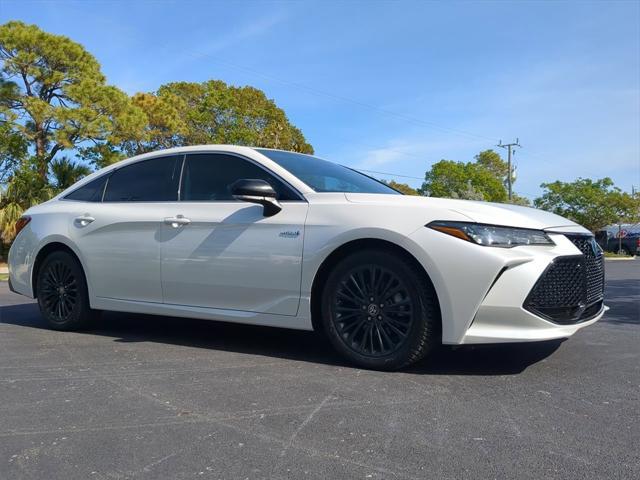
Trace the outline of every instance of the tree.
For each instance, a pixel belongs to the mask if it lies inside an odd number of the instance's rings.
[[[42,180],[46,180],[50,165],[57,153],[65,149],[72,149],[86,142],[100,145],[107,141],[117,142],[124,138],[139,135],[145,120],[144,114],[132,104],[128,96],[115,87],[107,85],[97,60],[80,45],[65,37],[44,32],[36,26],[17,21],[12,21],[0,26],[0,114],[10,133],[33,148],[35,170]]]
[[[525,197],[519,195],[515,193],[512,193],[512,197],[510,201],[508,203],[515,205],[526,206],[531,206],[531,203],[529,199]]]
[[[65,157],[54,160],[51,164],[51,174],[54,180],[53,187],[57,190],[63,190],[71,186],[79,180],[91,173],[91,169],[86,165],[80,164]]]
[[[285,149],[305,153],[313,153],[313,149],[300,130],[291,124],[283,111],[261,91],[252,87],[235,87],[218,80],[212,80],[201,83],[177,82],[163,85],[154,93],[140,93],[133,96],[133,104],[143,112],[146,118],[145,127],[135,136],[130,136],[106,148],[102,145],[83,150],[83,156],[101,165],[107,164],[120,158],[119,154],[134,155],[162,148],[200,144],[233,144]]]
[[[283,111],[261,91],[252,87],[235,87],[213,80],[201,83],[178,82],[161,86],[156,93],[138,93],[131,98],[115,87],[108,85],[97,60],[79,44],[66,37],[45,32],[36,27],[16,20],[0,25],[0,231],[4,240],[11,239],[14,223],[26,208],[51,197],[55,192],[65,188],[90,172],[90,168],[66,157],[58,158],[62,151],[71,150],[80,158],[101,168],[127,156],[167,147],[207,143],[226,143],[287,149],[307,153],[314,152],[300,130],[291,124]]]
[[[498,178],[506,180],[508,173],[508,164],[501,157],[498,153],[491,149],[489,149],[479,153],[474,157],[478,165],[483,167],[492,173]]]
[[[621,224],[630,223],[635,223],[640,222],[640,193],[636,192],[632,194],[616,189],[616,191],[611,193],[610,204],[617,218],[617,223]]]
[[[493,172],[481,165],[471,162],[467,163],[448,160],[441,160],[433,165],[425,175],[425,181],[419,190],[421,194],[437,197],[443,197],[504,202],[507,198],[507,193],[501,180]]]
[[[250,86],[238,87],[230,86],[219,80],[212,80],[199,84],[182,82],[163,85],[158,92],[159,97],[170,96],[181,111],[181,117],[185,120],[188,132],[184,139],[186,144],[201,143],[223,143],[258,146],[284,149],[304,153],[313,153],[313,148],[306,141],[301,131],[290,123],[284,112],[260,90]]]
[[[606,177],[602,179],[595,180],[579,178],[575,181],[567,183],[559,181],[551,183],[544,183],[540,186],[546,190],[541,197],[535,199],[534,203],[536,207],[544,209],[566,217],[594,232],[608,225],[616,223],[635,222],[640,220],[640,196],[627,193],[614,186],[614,182],[610,178]]]
[[[23,162],[18,169],[13,172],[0,197],[0,240],[10,243],[13,239],[15,235],[15,224],[25,210],[49,199],[55,194],[55,190],[48,182],[42,178],[37,170],[36,165],[32,162]]]
[[[0,184],[6,181],[9,176],[20,164],[28,155],[28,145],[24,138],[11,130],[10,126],[0,118]]]
[[[460,190],[452,191],[451,194],[451,198],[458,199],[478,201],[485,201],[485,195],[479,191],[468,181]]]
[[[399,183],[393,180],[388,181],[382,180],[383,183],[396,190],[406,195],[417,196],[421,194],[415,189],[405,183]]]
[[[483,151],[474,157],[478,165],[486,169],[502,181],[506,188],[508,184],[507,180],[509,167],[507,162],[503,160],[500,154],[491,149]],[[512,193],[512,198],[510,203],[517,204],[521,204],[529,205],[529,200]],[[516,182],[516,176],[512,170],[511,177],[511,181],[512,185]]]
[[[497,152],[490,149],[481,152],[474,157],[475,161],[466,163],[447,160],[442,160],[433,165],[431,169],[425,173],[425,181],[419,191],[422,194],[430,196],[509,203],[518,205],[529,206],[531,202],[526,198],[513,193],[510,201],[506,190],[508,171],[508,165]],[[512,183],[516,181],[512,173]]]

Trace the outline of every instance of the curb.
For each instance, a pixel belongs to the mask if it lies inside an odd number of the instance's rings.
[[[634,256],[632,257],[623,257],[619,258],[615,257],[605,257],[605,261],[632,261],[637,259],[639,257]]]

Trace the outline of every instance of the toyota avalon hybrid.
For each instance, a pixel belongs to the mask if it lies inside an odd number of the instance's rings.
[[[207,319],[323,332],[337,350],[357,366],[380,369],[399,369],[419,360],[439,344],[470,344],[535,341],[568,337],[581,328],[596,322],[603,314],[604,265],[602,252],[589,231],[560,216],[534,209],[511,205],[438,198],[406,196],[357,171],[309,155],[259,148],[213,145],[178,148],[141,155],[109,166],[86,177],[51,200],[26,211],[18,223],[19,232],[9,254],[10,286],[13,291],[37,299],[42,315],[52,328],[62,330],[86,328],[97,313],[104,310]]]

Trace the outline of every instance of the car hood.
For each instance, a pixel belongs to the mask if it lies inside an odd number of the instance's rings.
[[[476,201],[429,197],[398,195],[347,193],[346,197],[349,202],[358,203],[374,203],[412,207],[421,207],[428,209],[448,210],[465,216],[471,221],[482,223],[534,229],[542,229],[588,233],[589,231],[569,220],[556,214],[533,208],[516,205]]]

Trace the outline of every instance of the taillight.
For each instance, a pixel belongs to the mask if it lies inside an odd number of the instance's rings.
[[[22,216],[16,221],[15,230],[15,235],[17,236],[24,227],[31,221],[31,217],[29,216]]]
[[[636,241],[636,246],[640,248],[640,237],[638,237]]]

